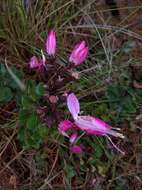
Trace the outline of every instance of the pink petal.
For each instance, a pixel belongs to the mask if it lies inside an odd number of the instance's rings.
[[[83,41],[77,44],[76,45],[74,48],[73,53],[73,57],[76,53],[76,56],[80,51],[84,49],[86,44],[85,41]]]
[[[51,30],[48,35],[47,37],[46,44],[46,50],[49,55],[55,55],[56,47],[56,33],[52,30]]]
[[[89,134],[96,135],[102,135],[102,136],[106,134],[107,134],[110,129],[110,126],[101,120],[90,116],[80,116],[79,115],[78,120],[75,121],[75,123],[81,130],[85,131]]]
[[[79,116],[77,120],[75,122],[76,126],[82,130],[88,133],[88,134],[95,135],[99,135],[103,136],[106,135],[110,135],[121,138],[124,138],[124,136],[120,133],[112,129],[112,127],[103,121],[97,118],[96,118],[89,116]]]
[[[73,145],[75,146],[70,147],[70,150],[72,153],[81,154],[83,151],[81,147],[82,146],[77,145]]]
[[[71,144],[73,144],[76,140],[78,136],[77,133],[73,133],[70,137],[69,141],[70,141]]]
[[[69,110],[72,115],[72,116],[74,119],[75,120],[76,120],[80,111],[80,107],[79,102],[77,98],[74,93],[72,93],[68,95],[67,100],[67,105]]]
[[[84,48],[79,54],[78,57],[78,61],[77,65],[81,64],[83,61],[84,63],[84,61],[86,58],[88,54],[88,47]]]
[[[67,120],[63,120],[65,121],[61,121],[59,124],[58,128],[60,132],[63,136],[65,136],[69,137],[67,133],[65,131],[72,129],[74,126],[74,125],[71,121]]]
[[[30,68],[33,69],[40,67],[39,66],[39,62],[36,56],[33,56],[30,61],[29,64]]]
[[[69,61],[73,63],[75,64],[73,65],[79,65],[84,62],[88,54],[88,47],[86,45],[85,41],[81,41],[83,42],[78,43],[73,50],[69,58]]]

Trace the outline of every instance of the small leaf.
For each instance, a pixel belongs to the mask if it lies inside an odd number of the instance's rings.
[[[40,136],[43,140],[45,138],[48,132],[48,128],[43,126],[38,126],[40,127],[39,130]]]
[[[29,115],[29,110],[24,109],[20,111],[19,114],[19,121],[21,125],[25,125],[28,117]]]
[[[24,91],[25,90],[25,86],[23,82],[19,79],[9,66],[8,67],[7,63],[5,59],[5,64],[8,71],[13,80],[14,80],[21,90]]]
[[[71,178],[75,176],[76,174],[76,172],[72,166],[68,165],[67,165],[65,169],[65,170],[67,174],[68,178]]]
[[[36,86],[35,91],[38,97],[39,96],[40,97],[44,95],[45,90],[44,89],[43,84],[40,83]]]
[[[6,73],[6,69],[4,65],[5,64],[0,64],[0,74],[4,76]]]
[[[27,119],[27,124],[28,130],[29,128],[32,132],[35,131],[38,125],[39,121],[38,122],[38,117],[34,114],[30,115]]]
[[[6,87],[1,87],[0,92],[0,102],[5,103],[9,102],[12,98],[13,96],[13,94],[10,88]]]
[[[24,95],[22,98],[22,105],[24,109],[32,109],[33,103],[33,102],[29,96]]]

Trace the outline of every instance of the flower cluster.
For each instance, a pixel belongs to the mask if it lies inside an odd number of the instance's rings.
[[[67,120],[62,121],[59,125],[59,130],[61,134],[69,138],[69,143],[70,141],[71,146],[70,150],[74,153],[82,153],[82,149],[81,146],[77,145],[76,146],[77,137],[78,139],[77,130],[79,130],[84,131],[86,134],[91,135],[105,136],[108,137],[109,140],[111,140],[108,135],[114,136],[115,137],[124,138],[124,136],[116,130],[118,130],[118,128],[112,128],[112,127],[103,121],[95,117],[89,116],[81,116],[79,115],[80,111],[80,105],[78,100],[74,93],[72,93],[67,96],[67,105],[70,112],[74,120],[74,122]],[[112,142],[112,140],[111,142],[116,149],[122,153],[124,153],[117,147]],[[69,133],[68,135],[67,131],[71,131],[70,135]]]
[[[92,116],[81,116],[80,113],[80,105],[78,100],[74,93],[70,93],[72,94],[67,95],[67,105],[70,112],[73,118],[74,122],[68,121],[70,120],[65,120],[60,122],[58,128],[61,134],[66,137],[69,138],[70,146],[70,151],[74,153],[82,153],[83,149],[82,145],[78,145],[77,142],[79,137],[77,132],[81,131],[89,135],[93,135],[106,136],[110,141],[115,148],[122,153],[124,153],[114,144],[109,136],[119,137],[120,138],[124,138],[124,136],[120,133],[119,133],[117,128],[113,128],[109,125],[100,119]],[[85,60],[88,54],[89,49],[85,41],[80,41],[82,42],[77,43],[71,53],[68,60],[69,60],[71,66],[77,66],[83,63]],[[53,66],[55,66],[56,60],[55,62],[56,45],[57,41],[56,40],[56,34],[52,29],[48,34],[46,39],[45,48],[50,60],[51,65],[53,61]],[[39,71],[44,69],[48,63],[43,53],[42,52],[42,57],[43,58],[39,59],[35,56],[32,57],[29,63],[30,69],[34,69]],[[56,87],[57,82],[62,82],[62,79],[63,80],[59,74],[59,70],[57,67],[57,75],[52,83],[51,88],[50,87],[50,82],[48,85],[49,89],[53,88],[53,83]],[[49,99],[50,103],[56,103],[58,99],[58,96],[56,101],[55,97],[57,96],[50,96]],[[74,78],[78,78],[77,73],[72,73],[72,78],[74,75]],[[49,75],[53,76],[54,72],[54,68],[53,67],[53,71],[48,74],[49,77]],[[64,73],[65,69],[60,73]],[[48,84],[48,80],[47,78],[47,82]],[[71,68],[70,66],[69,69]]]
[[[85,60],[88,54],[88,48],[85,42],[86,41],[82,41],[78,43],[77,43],[74,48],[69,58],[69,62],[73,64],[75,66],[82,64]],[[46,51],[48,55],[52,57],[53,56],[54,58],[56,51],[56,33],[52,30],[48,33],[45,45],[46,47]],[[37,69],[39,70],[45,66],[45,57],[43,54],[42,59],[37,60],[39,59],[35,56],[32,57],[29,63],[30,68],[33,69]]]

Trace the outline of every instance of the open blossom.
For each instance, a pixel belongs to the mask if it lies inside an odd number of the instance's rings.
[[[104,136],[111,135],[117,137],[124,138],[124,136],[109,125],[105,122],[98,118],[90,116],[81,116],[79,115],[80,111],[80,105],[78,100],[76,96],[72,93],[68,95],[67,100],[67,105],[70,112],[71,113],[74,120],[74,123],[68,120],[62,121],[59,125],[59,129],[62,134],[69,137],[67,133],[67,131],[72,129],[74,130],[79,129],[86,132],[87,134],[94,135]]]
[[[69,58],[69,61],[73,63],[75,66],[78,65],[79,65],[84,62],[88,54],[88,47],[86,45],[85,41],[81,41],[83,42],[78,43],[74,48]]]
[[[111,135],[117,137],[124,138],[124,136],[120,133],[116,131],[109,125],[103,121],[97,118],[90,116],[79,116],[80,109],[79,102],[76,96],[72,93],[67,97],[67,102],[68,108],[74,119],[74,123],[77,127],[83,131],[84,131],[88,134],[95,135],[102,135],[100,136]]]
[[[90,116],[81,116],[79,115],[80,111],[80,105],[78,100],[76,96],[72,93],[67,96],[67,105],[70,112],[74,120],[74,122],[68,121],[70,120],[65,120],[59,123],[59,130],[61,133],[63,135],[69,138],[69,140],[71,144],[70,151],[74,153],[82,153],[82,150],[80,146],[78,145],[74,145],[77,140],[78,135],[74,131],[80,130],[86,132],[86,134],[91,135],[106,136],[113,146],[114,147],[120,152],[124,155],[125,153],[121,150],[114,144],[109,136],[110,135],[117,137],[124,138],[124,136],[116,130],[119,130],[114,128],[113,128],[105,122],[98,118]],[[67,131],[71,131],[72,133],[68,135]]]
[[[46,41],[46,50],[49,55],[53,55],[54,56],[55,55],[56,47],[56,35],[54,31],[52,29],[48,34]]]

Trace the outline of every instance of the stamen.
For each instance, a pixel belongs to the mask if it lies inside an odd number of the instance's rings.
[[[122,134],[118,132],[111,130],[110,129],[107,133],[113,136],[121,138],[125,138],[126,137]]]
[[[118,128],[112,127],[112,129],[120,131],[122,129]]]
[[[124,152],[115,145],[109,136],[106,135],[106,136],[113,146],[114,148],[122,154],[125,155],[125,152]]]

